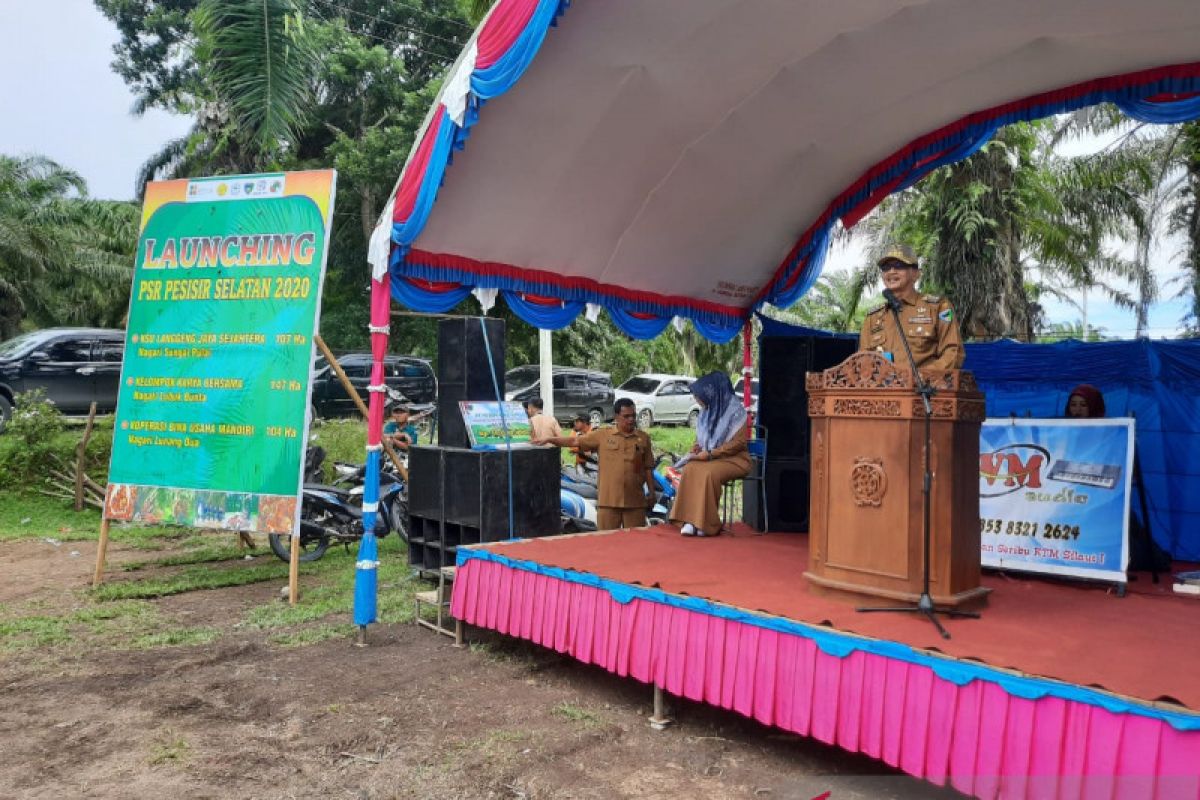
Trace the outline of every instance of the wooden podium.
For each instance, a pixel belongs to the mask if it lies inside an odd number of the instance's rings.
[[[821,593],[879,597],[915,603],[922,592],[924,406],[909,368],[897,366],[874,352],[859,352],[832,369],[806,375],[811,432],[810,565],[804,577]],[[932,400],[931,445],[932,474],[930,524],[931,546],[930,595],[938,606],[967,607],[984,603],[989,590],[980,586],[979,437],[985,414],[984,398],[970,372],[957,370],[921,371],[937,390]]]

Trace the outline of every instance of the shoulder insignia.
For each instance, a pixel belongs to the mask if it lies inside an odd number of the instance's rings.
[[[948,307],[947,308],[939,312],[938,317],[942,322],[948,323],[953,320],[953,309]]]
[[[941,296],[930,294],[926,294],[928,295],[924,295],[922,299],[924,302],[936,304],[941,302],[943,298]]]
[[[867,315],[873,315],[885,311],[888,307],[886,303],[879,306],[869,311]]]

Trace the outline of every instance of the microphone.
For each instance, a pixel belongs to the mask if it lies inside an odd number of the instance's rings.
[[[901,302],[891,289],[884,288],[882,295],[888,306],[891,310],[898,313],[901,309]]]

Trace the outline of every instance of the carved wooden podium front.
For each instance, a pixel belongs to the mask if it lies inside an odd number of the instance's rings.
[[[916,603],[922,589],[924,407],[909,369],[897,366],[874,352],[859,352],[832,369],[806,375],[811,428],[810,565],[805,577],[821,593],[868,595]],[[985,417],[984,399],[970,372],[957,370],[921,371],[937,390],[932,400],[930,595],[939,606],[968,606],[985,602],[989,590],[980,586],[980,540],[978,483],[980,427]]]

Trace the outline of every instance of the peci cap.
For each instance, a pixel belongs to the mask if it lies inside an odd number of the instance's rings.
[[[912,267],[919,267],[919,261],[914,251],[910,246],[902,244],[892,244],[885,254],[878,260],[877,265],[881,267],[890,261],[898,261]]]

